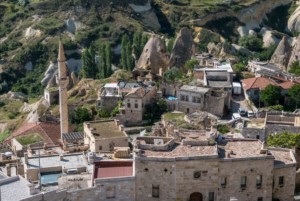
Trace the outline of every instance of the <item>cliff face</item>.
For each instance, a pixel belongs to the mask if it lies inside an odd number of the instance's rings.
[[[194,52],[194,45],[193,38],[191,30],[186,28],[182,28],[177,36],[173,47],[169,65],[170,69],[172,67],[183,67],[186,61],[189,60]]]
[[[146,44],[140,57],[136,65],[136,69],[139,70],[144,70],[149,71],[153,74],[159,74],[161,68],[163,72],[164,71],[166,70],[169,59],[169,55],[166,49],[165,43],[161,40],[159,36],[153,34]]]
[[[288,40],[288,37],[284,36],[280,42],[272,56],[271,61],[271,62],[276,64],[280,66],[283,70],[287,70],[286,69],[289,63],[289,60],[291,56],[292,48]]]
[[[240,10],[236,12],[228,11],[220,12],[212,14],[210,14],[201,18],[202,19],[193,20],[194,23],[199,26],[203,26],[208,22],[213,20],[222,18],[227,17],[234,17],[238,18],[240,22],[244,23],[245,25],[249,24],[253,26],[254,27],[261,23],[266,17],[266,13],[268,13],[274,9],[275,8],[282,5],[286,5],[292,2],[292,0],[269,0],[265,1],[261,1],[250,6],[246,8]]]
[[[294,62],[298,60],[300,60],[300,37],[298,36],[295,44],[291,53],[291,57],[290,57],[288,65],[289,66]]]

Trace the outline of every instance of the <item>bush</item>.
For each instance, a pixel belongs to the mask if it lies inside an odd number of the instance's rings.
[[[50,18],[45,18],[40,21],[40,22],[34,27],[41,30],[45,32],[46,34],[51,35],[52,35],[59,31],[63,29],[65,25],[63,22],[63,21],[57,19],[53,17],[48,17]]]
[[[225,134],[229,132],[230,130],[228,126],[226,125],[219,125],[218,124],[217,129],[221,134]]]
[[[300,66],[299,61],[295,61],[290,65],[290,69],[289,72],[295,74],[296,76],[300,76]]]
[[[275,105],[281,97],[281,88],[279,86],[275,86],[270,84],[263,90],[262,89],[260,96],[261,96],[261,100],[268,104],[270,106]]]
[[[252,51],[261,51],[263,46],[263,42],[262,39],[259,38],[255,36],[247,35],[249,36],[244,36],[239,39],[239,45],[240,45]]]
[[[182,78],[183,74],[182,73],[178,68],[174,67],[175,68],[172,68],[168,70],[163,74],[163,78],[168,82],[173,82],[181,78]]]
[[[280,105],[275,105],[268,107],[273,110],[280,111],[282,111],[284,108],[284,106]]]
[[[103,109],[99,109],[101,110],[98,110],[98,116],[101,118],[109,118],[110,117],[110,113],[107,111]]]
[[[267,145],[270,146],[286,148],[291,148],[297,146],[295,147],[299,148],[300,137],[300,133],[296,134],[288,133],[289,132],[284,132],[279,134],[273,135],[269,135],[267,141]]]

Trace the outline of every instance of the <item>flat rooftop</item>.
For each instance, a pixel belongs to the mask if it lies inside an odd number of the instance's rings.
[[[255,119],[251,119],[251,121],[246,122],[246,123],[245,127],[250,128],[264,128],[265,126],[265,119],[263,118],[253,118]]]
[[[94,179],[99,178],[109,178],[122,177],[133,176],[133,161],[98,161],[100,162],[95,162],[94,167],[95,165],[94,174]]]
[[[275,157],[274,163],[275,167],[277,165],[284,165],[296,163],[293,159],[292,157],[289,149],[282,149],[274,148],[270,148],[269,150],[274,157]]]
[[[260,141],[256,140],[240,140],[234,141],[236,140],[232,141],[225,141],[223,145],[219,145],[219,149],[220,157],[223,158],[240,158],[257,157],[266,156],[266,154],[261,154],[260,152],[262,147],[262,143]]]
[[[122,131],[119,128],[113,120],[109,121],[100,121],[86,122],[86,124],[89,124],[91,131],[92,129],[92,133],[97,141],[98,138],[99,139],[109,138],[122,137],[127,137],[127,135]]]
[[[21,200],[30,197],[28,187],[29,182],[27,180],[20,176],[14,176],[16,177],[12,177],[5,179],[1,180],[0,189],[1,187],[1,200],[6,201],[12,201]]]
[[[212,87],[221,88],[227,87],[228,88],[232,87],[231,83],[229,82],[231,81],[208,81],[208,86]]]
[[[218,156],[217,151],[215,146],[192,146],[186,145],[188,146],[183,145],[175,144],[172,149],[167,151],[157,151],[147,150],[143,150],[143,155],[149,157],[156,157],[167,158],[182,157],[186,157],[205,156]]]
[[[201,87],[186,85],[184,85],[179,89],[183,91],[197,92],[202,93],[206,93],[210,90],[209,88]]]
[[[86,166],[88,166],[87,162],[82,153],[78,153],[80,154],[65,155],[63,156],[63,160],[60,160],[60,156],[59,155],[41,156],[40,158],[40,162],[41,168],[54,167],[63,166],[68,169],[71,168],[76,168]],[[28,158],[28,168],[30,168],[34,169],[39,167],[39,157],[31,157],[33,158]]]
[[[69,191],[77,190],[90,187],[88,185],[91,180],[91,174],[87,174],[87,173],[85,174],[81,174],[67,175],[63,175],[58,178],[58,189],[56,190],[62,190],[66,189]]]

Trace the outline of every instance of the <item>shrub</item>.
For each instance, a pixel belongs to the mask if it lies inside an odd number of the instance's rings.
[[[269,135],[267,141],[267,145],[270,146],[286,148],[291,148],[297,146],[295,147],[299,148],[300,137],[300,133],[296,134],[288,133],[289,132],[284,132],[279,134],[273,135]]]
[[[262,39],[259,38],[255,36],[247,35],[249,36],[244,36],[239,39],[239,45],[240,45],[252,51],[261,51],[262,49],[263,43]]]
[[[282,111],[284,108],[284,106],[280,105],[272,105],[274,106],[269,106],[269,108],[273,110]]]
[[[221,134],[225,134],[229,132],[230,130],[228,126],[226,125],[219,125],[218,124],[217,129]]]
[[[299,61],[295,61],[290,65],[290,69],[289,72],[294,74],[298,76],[300,76],[300,65]]]

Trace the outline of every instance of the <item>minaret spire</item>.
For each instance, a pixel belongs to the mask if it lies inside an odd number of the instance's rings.
[[[61,137],[61,141],[62,139],[62,134],[64,133],[68,133],[68,112],[67,93],[67,88],[69,83],[69,79],[66,72],[67,72],[66,59],[63,46],[61,39],[60,39],[59,43],[59,47],[58,60],[57,58],[58,64],[58,75],[56,78],[57,83],[59,87],[59,95],[60,115],[60,119]]]

